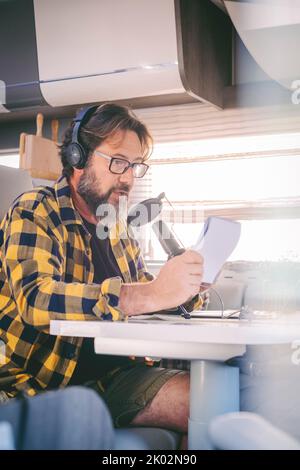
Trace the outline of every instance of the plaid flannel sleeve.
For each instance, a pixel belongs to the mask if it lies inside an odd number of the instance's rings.
[[[60,319],[65,320],[93,320],[97,317],[104,320],[122,320],[124,316],[118,307],[119,298],[122,281],[119,277],[107,279],[101,284],[67,283],[62,281],[63,277],[64,256],[62,250],[61,244],[57,238],[50,229],[44,218],[34,212],[18,206],[13,210],[4,230],[4,238],[3,242],[4,258],[3,268],[6,274],[11,292],[23,321],[38,329],[48,331],[50,320]]]

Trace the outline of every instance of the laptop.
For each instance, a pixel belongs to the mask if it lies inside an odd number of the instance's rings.
[[[223,315],[221,310],[196,310],[190,313],[192,319],[198,320],[203,319],[207,320],[208,319],[235,319],[235,320],[239,318],[240,310],[224,310]],[[176,314],[165,314],[156,313],[149,315],[150,314],[138,315],[129,317],[129,322],[134,322],[142,320],[143,321],[174,321],[178,322],[189,321],[189,320],[184,319],[182,315]]]

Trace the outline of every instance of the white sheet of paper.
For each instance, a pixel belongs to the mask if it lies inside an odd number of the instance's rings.
[[[198,239],[195,245],[190,248],[200,253],[204,259],[204,266],[203,283],[211,284],[215,282],[218,275],[223,265],[233,251],[239,241],[241,230],[241,226],[239,222],[234,221],[218,217],[209,217],[205,222],[203,230]]]

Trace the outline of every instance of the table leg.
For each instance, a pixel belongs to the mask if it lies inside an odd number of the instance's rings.
[[[231,367],[222,362],[218,362],[205,360],[191,360],[190,381],[190,414],[188,432],[188,446],[190,450],[203,449],[211,449],[211,445],[208,438],[207,433],[209,423],[214,416],[234,411],[239,411],[239,369],[235,367]]]

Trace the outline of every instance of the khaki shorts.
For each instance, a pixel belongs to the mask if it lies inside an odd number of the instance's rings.
[[[132,367],[116,372],[105,384],[105,380],[87,383],[86,386],[94,389],[103,399],[106,403],[110,411],[115,427],[120,427],[129,426],[135,416],[149,404],[164,384],[174,376],[180,374],[186,374],[186,371],[156,367],[150,367],[144,364],[139,364]]]

